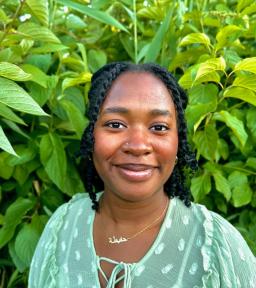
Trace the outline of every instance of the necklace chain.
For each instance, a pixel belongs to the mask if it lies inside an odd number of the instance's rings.
[[[110,237],[108,238],[108,242],[111,244],[119,244],[125,242],[126,242],[136,237],[152,227],[154,225],[160,221],[160,220],[164,215],[167,209],[169,200],[167,199],[165,208],[164,209],[160,216],[159,216],[151,223],[145,227],[141,230],[137,232],[133,235],[129,237],[125,237],[121,236],[118,238],[115,236]]]

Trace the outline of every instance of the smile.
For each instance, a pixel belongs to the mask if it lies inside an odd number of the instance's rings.
[[[152,175],[156,167],[154,166],[149,165],[133,164],[122,164],[120,165],[115,165],[119,174],[124,178],[129,181],[138,182],[140,182],[148,180]]]

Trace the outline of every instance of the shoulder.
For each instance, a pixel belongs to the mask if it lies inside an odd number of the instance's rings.
[[[202,248],[202,253],[204,260],[204,268],[209,271],[211,270],[220,280],[220,283],[226,287],[254,287],[252,283],[256,283],[256,259],[239,231],[230,223],[220,215],[207,209],[205,206],[192,203],[192,212],[196,217],[203,229],[205,240],[205,242]]]

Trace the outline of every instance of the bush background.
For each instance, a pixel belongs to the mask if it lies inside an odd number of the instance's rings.
[[[74,194],[84,190],[79,174],[79,160],[74,156],[79,149],[79,142],[86,123],[87,94],[90,84],[91,74],[105,63],[117,60],[129,60],[135,62],[157,62],[170,70],[189,94],[189,105],[186,112],[188,123],[190,141],[199,161],[200,169],[190,183],[194,200],[221,214],[235,225],[246,239],[252,250],[256,255],[256,149],[256,40],[256,4],[254,0],[214,0],[146,1],[124,0],[120,1],[104,0],[0,0],[0,202],[0,272],[0,287],[26,287],[28,270],[34,249],[46,222],[57,207],[66,201]]]

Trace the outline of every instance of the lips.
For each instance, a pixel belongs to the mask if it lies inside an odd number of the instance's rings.
[[[124,178],[129,181],[136,182],[141,182],[150,179],[154,171],[157,167],[152,165],[139,164],[129,163],[125,163],[127,164],[123,164],[115,165],[115,166],[118,172],[121,176],[123,178]]]

